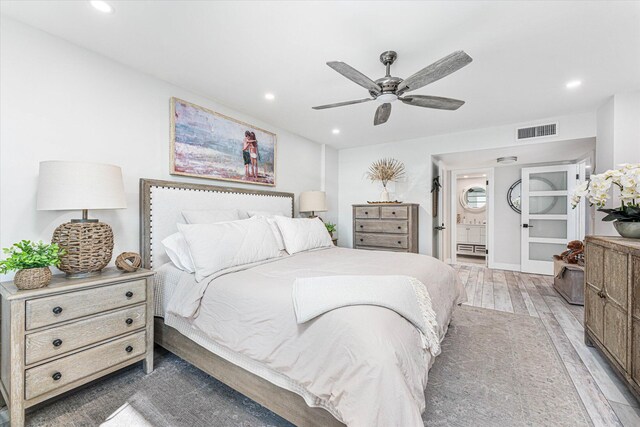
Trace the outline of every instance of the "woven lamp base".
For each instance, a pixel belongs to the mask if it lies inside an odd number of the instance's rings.
[[[53,232],[52,243],[56,243],[67,252],[61,259],[59,269],[71,276],[82,277],[97,274],[111,261],[114,242],[112,228],[105,223],[95,222],[70,222],[61,225]]]

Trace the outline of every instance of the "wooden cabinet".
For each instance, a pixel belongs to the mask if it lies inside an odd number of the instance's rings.
[[[12,427],[23,426],[25,409],[84,384],[123,367],[142,360],[147,373],[153,370],[153,272],[141,269],[133,273],[123,273],[114,268],[108,268],[98,275],[88,278],[70,279],[62,275],[54,276],[49,286],[31,290],[19,290],[10,282],[0,284],[1,305],[0,350],[0,389],[9,409]]]
[[[456,253],[462,255],[466,255],[485,256],[486,252],[486,226],[481,224],[457,224],[456,229]]]
[[[588,236],[586,240],[585,309],[585,340],[588,344],[597,347],[627,382],[636,395],[640,397],[640,241],[618,237],[610,237]]]
[[[384,250],[418,253],[418,204],[396,204],[380,205],[353,205],[353,247],[357,249]]]

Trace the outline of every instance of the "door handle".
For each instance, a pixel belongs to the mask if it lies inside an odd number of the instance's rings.
[[[532,225],[527,224],[523,224],[522,227],[525,228],[534,228],[534,226]]]
[[[433,228],[436,230],[441,231],[446,229],[446,227],[444,226],[437,226]]]

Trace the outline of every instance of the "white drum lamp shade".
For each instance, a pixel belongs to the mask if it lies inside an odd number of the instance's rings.
[[[65,251],[60,260],[59,269],[74,277],[80,277],[99,273],[111,260],[114,243],[113,232],[108,224],[88,218],[88,209],[116,209],[127,208],[121,169],[117,166],[97,163],[64,161],[46,161],[40,163],[40,172],[38,181],[37,202],[37,210],[82,210],[82,219],[74,219],[57,227],[53,234],[52,241]]]
[[[305,191],[300,194],[300,212],[312,212],[312,216],[316,212],[322,212],[327,211],[326,197],[326,193],[323,191]]]
[[[85,162],[61,161],[45,161],[40,163],[37,199],[37,210],[72,210],[117,209],[126,208],[126,201],[122,176],[121,168],[113,165]]]

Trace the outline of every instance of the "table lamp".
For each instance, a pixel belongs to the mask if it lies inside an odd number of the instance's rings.
[[[45,161],[40,163],[37,196],[37,210],[82,210],[82,219],[74,219],[57,227],[53,234],[52,243],[57,243],[66,253],[61,258],[59,269],[72,277],[84,277],[97,274],[111,261],[114,242],[112,230],[110,226],[95,219],[88,219],[88,209],[119,209],[126,208],[126,203],[121,169],[117,166],[97,163],[66,161]]]
[[[327,211],[326,197],[326,193],[323,191],[305,191],[300,194],[300,206],[299,208],[300,212],[311,212],[310,218],[316,217],[315,212],[322,212]]]

